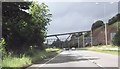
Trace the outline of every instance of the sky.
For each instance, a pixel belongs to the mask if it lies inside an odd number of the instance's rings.
[[[46,1],[45,4],[48,5],[49,10],[50,8],[50,12],[52,15],[52,20],[48,26],[48,28],[47,35],[56,34],[65,33],[72,32],[85,31],[90,30],[93,23],[95,23],[95,21],[100,20],[104,21],[104,23],[107,23],[109,19],[116,15],[118,12],[118,2],[111,0],[110,1],[106,0],[106,2],[103,1],[99,2],[94,1],[94,0],[90,2],[91,1],[84,0],[86,1],[80,1],[80,2],[75,0],[75,2],[72,1],[74,0],[66,1],[67,2],[61,1],[56,1],[52,0],[53,2]],[[40,3],[41,3],[41,1],[37,1]],[[71,1],[73,2],[70,2]]]
[[[83,31],[90,30],[93,23],[98,20],[103,20],[105,23],[108,22],[108,18],[109,19],[117,14],[118,10],[117,3],[103,2],[98,3],[94,2],[55,2],[51,3],[51,2],[49,3],[45,3],[49,6],[50,12],[53,16],[52,17],[52,21],[51,21],[49,26],[48,27],[48,35],[51,34],[65,33],[70,32]]]

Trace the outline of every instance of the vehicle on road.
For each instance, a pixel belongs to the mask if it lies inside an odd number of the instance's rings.
[[[71,50],[75,50],[75,47],[72,47]]]
[[[63,48],[63,50],[69,50],[69,48]]]

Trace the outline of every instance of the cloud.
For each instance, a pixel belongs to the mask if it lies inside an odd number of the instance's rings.
[[[118,2],[120,0],[39,0],[39,2]],[[30,1],[31,1],[32,0],[30,0]]]
[[[117,14],[118,8],[117,1],[116,3],[112,3],[112,4],[109,2],[101,2],[96,4],[95,2],[47,2],[46,4],[49,6],[49,10],[50,8],[52,15],[53,13],[52,21],[48,27],[48,34],[55,34],[60,33],[73,32],[77,31],[90,30],[92,24],[96,21],[100,19],[104,21],[105,22],[109,21],[107,20],[109,19],[113,16]]]

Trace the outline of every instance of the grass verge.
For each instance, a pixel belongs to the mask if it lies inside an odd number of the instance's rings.
[[[19,57],[14,56],[10,55],[6,57],[3,58],[2,66],[3,68],[4,69],[8,67],[12,67],[12,69],[14,68],[15,69],[19,69],[24,66],[29,65],[37,61],[43,60],[43,59],[48,57],[53,56],[61,52],[61,51],[62,50],[58,49],[49,48],[43,51],[33,51],[31,52],[31,56],[26,56],[25,54]]]
[[[99,45],[101,46],[95,46],[83,48],[80,49],[83,50],[87,50],[99,52],[111,54],[116,55],[120,55],[120,50],[117,49],[119,49],[118,46],[106,45],[108,46],[104,45],[103,46]]]
[[[27,64],[31,64],[31,58],[29,57],[24,56],[20,57],[16,57],[8,56],[6,57],[4,57],[2,65],[2,67],[22,67],[22,66]]]

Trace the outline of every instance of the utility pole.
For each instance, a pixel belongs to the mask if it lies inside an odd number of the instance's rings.
[[[78,37],[78,49],[79,47],[79,35]]]
[[[119,22],[117,20],[117,33],[119,29]]]
[[[48,39],[47,40],[47,45],[49,49]]]
[[[93,32],[91,28],[91,46],[93,46]]]
[[[105,41],[106,45],[108,45],[107,38],[108,40],[107,35],[107,23],[105,23]],[[106,7],[105,9],[105,3],[104,6],[104,16],[105,18],[105,14],[106,10],[105,12]]]
[[[105,37],[106,45],[108,45],[107,40],[107,26],[105,22]]]
[[[84,36],[85,33],[83,31],[82,35],[83,33],[83,49],[85,45]]]
[[[79,49],[79,44],[80,46],[79,41],[79,33],[75,33],[75,35],[77,38],[78,43],[78,47]]]

